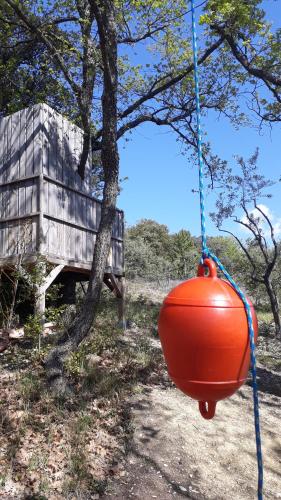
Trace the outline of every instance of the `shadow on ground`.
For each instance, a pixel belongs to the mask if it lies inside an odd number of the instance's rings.
[[[270,371],[266,368],[258,367],[257,370],[258,385],[259,391],[276,396],[281,397],[281,375]],[[249,384],[252,388],[252,381],[251,379],[247,381],[248,386]]]

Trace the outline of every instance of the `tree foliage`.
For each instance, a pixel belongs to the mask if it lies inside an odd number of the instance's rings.
[[[2,0],[3,12],[0,27],[2,40],[7,42],[3,49],[5,73],[1,73],[3,83],[8,74],[10,92],[6,96],[4,110],[11,110],[26,104],[44,99],[76,120],[84,129],[86,143],[91,135],[94,149],[101,149],[102,119],[103,66],[94,6],[96,2],[84,0],[49,1],[27,0],[20,2],[13,0]],[[157,125],[168,125],[190,146],[195,146],[194,97],[193,68],[189,19],[190,5],[188,0],[174,2],[170,0],[156,1],[115,0],[115,4],[118,53],[118,139],[148,120]],[[203,114],[212,109],[224,114],[237,125],[249,120],[240,106],[243,99],[253,112],[251,117],[259,116],[260,120],[273,122],[280,119],[280,30],[272,30],[259,0],[243,0],[238,3],[233,0],[209,0],[205,5],[200,20],[204,28],[204,35],[200,44],[201,102]],[[11,55],[10,69],[6,62],[7,52]]]
[[[195,241],[188,230],[182,230],[173,234],[169,233],[168,227],[153,220],[144,219],[135,225],[127,229],[126,234],[125,246],[126,250],[125,258],[126,262],[126,272],[129,277],[142,277],[150,280],[173,279],[182,279],[195,275],[200,254]]]
[[[147,219],[143,219],[137,224],[129,228],[127,232],[129,237],[136,239],[137,238],[141,239],[154,253],[164,258],[169,259],[171,252],[171,244],[169,232],[167,225],[160,224],[155,221]]]
[[[46,102],[61,112],[66,113],[73,119],[77,118],[72,94],[68,91],[60,77],[58,70],[49,55],[44,45],[34,32],[27,33],[25,27],[22,26],[14,12],[4,0],[0,2],[1,9],[0,24],[0,80],[1,84],[0,99],[0,114],[4,115],[15,112],[24,107],[42,102]],[[32,8],[32,2],[21,2],[26,9]]]
[[[157,254],[149,244],[140,236],[127,235],[125,242],[126,276],[130,279],[134,279],[141,278],[148,281],[162,281],[172,277],[172,267],[169,259]]]
[[[195,242],[189,231],[183,229],[178,232],[172,235],[171,236],[171,245],[172,249],[171,254],[171,261],[173,266],[174,272],[175,277],[182,279],[183,278],[187,278],[192,276],[195,274],[197,266],[199,259],[199,253]]]

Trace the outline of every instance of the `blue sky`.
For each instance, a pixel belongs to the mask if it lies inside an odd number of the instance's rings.
[[[176,142],[176,136],[166,129],[148,124],[144,124],[134,131],[128,143],[123,140],[119,145],[121,176],[130,178],[122,184],[123,189],[119,197],[118,206],[124,210],[127,223],[132,225],[142,218],[150,218],[167,225],[172,233],[184,228],[190,230],[192,234],[199,235],[200,229],[198,195],[191,192],[192,188],[197,189],[198,176],[197,169],[193,167],[187,157],[182,156],[180,143]],[[265,128],[261,135],[257,130],[243,127],[238,131],[233,128],[225,118],[217,119],[211,115],[204,123],[204,129],[215,153],[225,160],[233,161],[233,155],[250,156],[258,145],[260,151],[259,164],[261,172],[273,179],[279,179],[281,175],[281,124],[275,125],[271,131]],[[266,202],[277,223],[281,217],[281,183],[272,188],[273,198]],[[273,0],[267,0],[263,3],[269,20],[273,21],[275,26],[280,25],[278,13],[281,9],[280,3]],[[207,220],[207,231],[210,236],[218,233],[210,220]],[[213,207],[213,196],[208,196],[207,201],[207,211],[211,211]]]

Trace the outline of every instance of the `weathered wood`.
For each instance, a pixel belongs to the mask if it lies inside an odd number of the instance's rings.
[[[35,312],[42,317],[42,325],[44,322],[45,304],[46,298],[45,300],[47,290],[63,269],[64,267],[63,263],[62,265],[58,265],[46,276],[41,284],[37,286],[35,304]]]
[[[126,329],[125,306],[126,289],[124,276],[120,276],[117,279],[113,273],[105,273],[104,278],[104,282],[107,287],[116,295],[118,308],[118,325],[124,330]]]
[[[109,277],[109,273],[105,273],[104,276],[104,280],[103,278],[104,283],[109,289],[112,292],[114,292],[114,287]]]
[[[33,174],[35,175],[27,176],[23,176],[22,178],[18,178],[7,181],[8,182],[1,183],[1,187],[11,186],[11,185],[23,183],[23,182],[35,179],[39,177],[39,174]]]
[[[119,287],[120,282],[118,282],[113,273],[107,273],[109,274],[105,275],[105,279],[111,283],[111,287],[112,291],[114,291],[117,297],[120,298],[122,297],[122,290],[120,286]]]
[[[26,220],[27,219],[27,215],[26,214],[24,215],[19,215],[5,218],[1,217],[0,223],[11,222],[15,221]],[[35,213],[30,213],[28,216],[28,218],[35,217],[40,215],[40,212],[33,212]]]
[[[50,286],[62,270],[64,267],[63,263],[59,265],[57,265],[45,278],[43,282],[40,286],[39,289],[41,293],[46,292],[46,291]]]
[[[8,117],[0,119],[0,265],[15,255],[20,247],[21,228],[25,221],[32,220],[29,233],[30,240],[25,243],[24,248],[29,255],[40,253],[49,260],[84,269],[90,269],[94,247],[101,217],[101,202],[92,196],[90,190],[90,179],[91,157],[87,164],[85,181],[82,182],[77,170],[83,143],[83,135],[81,130],[45,104],[40,104],[16,113]],[[124,213],[117,209],[112,234],[111,249],[107,267],[114,273],[120,276],[123,274],[123,237]]]
[[[46,296],[45,291],[41,292],[39,290],[36,292],[35,307],[35,314],[36,314],[42,318],[41,322],[44,323],[44,318],[46,302]]]
[[[125,331],[126,329],[126,308],[125,310],[126,302],[126,288],[125,277],[119,277],[118,280],[119,287],[121,294],[121,295],[118,299],[118,323],[121,328]]]

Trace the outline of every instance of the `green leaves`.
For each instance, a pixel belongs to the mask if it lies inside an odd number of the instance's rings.
[[[233,0],[209,0],[205,8],[205,13],[201,16],[200,23],[202,24],[223,23],[228,26],[243,28],[250,28],[258,31],[263,28],[264,11],[258,7],[262,4],[261,0],[243,0],[239,1]]]
[[[194,274],[194,270],[199,259],[199,253],[194,239],[188,231],[182,230],[174,234],[170,234],[168,228],[164,225],[160,224],[153,220],[144,219],[127,230],[126,235],[126,263],[128,276],[132,278],[139,277],[155,280],[165,278],[182,278]]]

